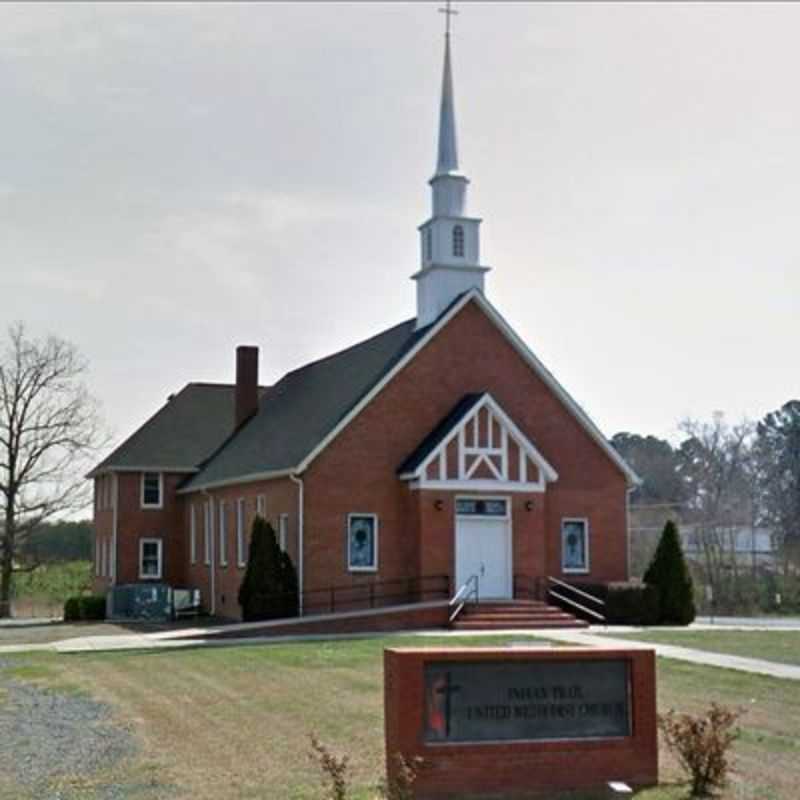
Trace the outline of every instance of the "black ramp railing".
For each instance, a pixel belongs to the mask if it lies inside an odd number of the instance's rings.
[[[306,590],[296,595],[274,594],[267,599],[279,608],[294,596],[300,598],[304,615],[334,613],[339,612],[374,609],[411,603],[450,599],[450,575],[431,575],[334,585],[317,589]]]

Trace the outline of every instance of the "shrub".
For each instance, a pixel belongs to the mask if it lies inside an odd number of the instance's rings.
[[[420,757],[408,759],[400,751],[394,755],[395,769],[392,773],[390,778],[379,786],[379,796],[391,800],[414,800],[414,785],[419,770],[424,760]]]
[[[258,515],[253,522],[248,561],[244,577],[238,593],[238,600],[244,621],[264,620],[295,616],[298,610],[298,584],[295,569],[288,555],[282,552],[277,542],[274,529],[268,522]]]
[[[348,790],[347,772],[349,759],[346,755],[340,758],[331,753],[326,746],[319,742],[315,734],[311,733],[310,737],[312,750],[309,757],[313,760],[317,761],[322,771],[322,784],[325,789],[325,800],[347,800]]]
[[[613,584],[609,585],[605,600],[606,604],[605,611],[606,619],[609,624],[634,625],[657,625],[660,618],[660,607],[659,594],[657,588],[646,584]]]
[[[703,715],[678,714],[673,710],[658,716],[658,724],[667,744],[689,776],[692,782],[691,793],[692,797],[702,798],[712,796],[714,792],[726,785],[729,766],[726,753],[741,731],[733,726],[743,713],[712,703],[708,711]]]
[[[692,579],[682,551],[677,529],[673,521],[667,521],[654,556],[644,576],[644,582],[655,587],[658,593],[660,609],[659,623],[687,625],[693,621],[696,613],[694,604]]]
[[[64,621],[70,622],[80,620],[80,597],[74,597],[74,596],[67,599],[64,606]]]
[[[64,606],[64,621],[95,621],[104,620],[106,615],[106,599],[104,595],[84,595],[82,596],[74,596],[67,599]]]

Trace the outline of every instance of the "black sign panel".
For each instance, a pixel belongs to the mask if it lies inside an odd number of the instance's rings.
[[[631,734],[628,665],[624,659],[569,661],[442,662],[425,664],[425,740],[430,743],[623,737]]]

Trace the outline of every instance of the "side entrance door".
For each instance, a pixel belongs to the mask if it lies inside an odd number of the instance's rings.
[[[501,499],[464,498],[456,501],[455,559],[456,563],[456,589],[460,588],[473,575],[478,575],[479,595],[481,600],[508,599],[512,597],[511,529],[507,500]]]

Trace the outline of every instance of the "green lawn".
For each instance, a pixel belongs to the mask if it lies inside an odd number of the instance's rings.
[[[608,634],[620,639],[627,639],[658,644],[677,645],[712,652],[763,659],[781,663],[800,666],[800,631],[787,630],[761,631],[738,631],[728,630],[712,631],[700,630],[668,631],[650,630],[640,633],[619,635]]]
[[[36,684],[50,691],[94,697],[111,705],[116,722],[132,732],[140,746],[137,755],[90,778],[63,776],[57,785],[64,800],[100,800],[108,783],[129,788],[112,796],[142,800],[154,798],[309,800],[323,797],[316,765],[309,757],[308,734],[313,731],[334,753],[350,755],[353,800],[371,800],[383,771],[382,652],[384,646],[445,644],[496,645],[523,639],[515,637],[446,639],[399,637],[162,652],[73,655],[33,654],[9,658],[0,673],[0,718],[3,707],[2,685],[9,677]],[[660,709],[700,710],[712,700],[748,709],[742,723],[744,734],[736,746],[734,782],[722,797],[738,800],[796,800],[800,774],[800,684],[661,659],[658,666]],[[686,796],[686,787],[671,756],[661,752],[661,787],[637,793],[637,800],[678,800]],[[38,796],[0,773],[0,799],[29,800]]]

